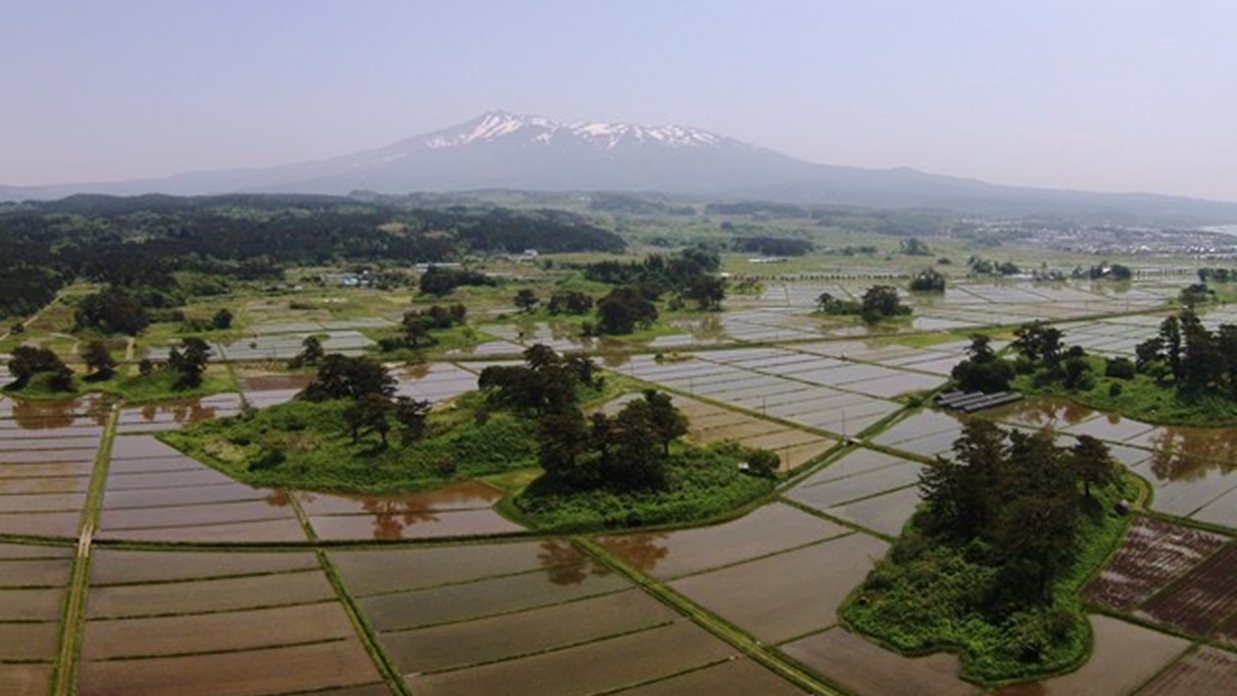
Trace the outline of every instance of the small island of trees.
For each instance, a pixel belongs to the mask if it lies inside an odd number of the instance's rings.
[[[859,316],[866,324],[875,324],[885,319],[911,315],[911,308],[902,304],[897,288],[886,285],[876,285],[867,289],[860,301],[847,300],[836,297],[826,291],[816,298],[817,311],[823,314],[837,316]]]
[[[1112,510],[1117,501],[1134,494],[1103,443],[1084,434],[1071,449],[1054,445],[1051,434],[1005,430],[985,420],[972,420],[954,444],[952,459],[941,458],[923,471],[919,488],[924,502],[892,548],[840,611],[848,626],[906,653],[919,654],[945,649],[961,651],[963,676],[980,681],[997,681],[1032,677],[1066,669],[1083,659],[1089,649],[1089,633],[1078,594],[1082,585],[1099,566],[1123,532],[1127,519]]]

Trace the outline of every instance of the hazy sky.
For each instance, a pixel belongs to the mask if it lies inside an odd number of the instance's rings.
[[[818,162],[875,167],[903,166],[1001,183],[1084,189],[1175,193],[1237,201],[1237,2],[1226,0],[805,0],[801,2],[532,0],[279,1],[181,0],[119,1],[3,0],[0,29],[0,183],[13,185],[142,177],[205,169],[269,165],[347,154],[461,122],[493,107],[564,120],[616,120],[693,125]]]

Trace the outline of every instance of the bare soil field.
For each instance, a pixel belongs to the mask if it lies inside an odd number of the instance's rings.
[[[1142,605],[1140,612],[1153,620],[1164,623],[1197,635],[1206,635],[1225,617],[1237,610],[1237,544],[1229,544],[1190,570],[1177,581]]]

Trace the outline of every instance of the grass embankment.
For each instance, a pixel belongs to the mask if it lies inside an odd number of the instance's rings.
[[[1060,381],[1038,384],[1034,375],[1018,375],[1013,384],[1014,388],[1025,393],[1068,400],[1093,409],[1153,424],[1204,427],[1230,426],[1237,423],[1237,400],[1218,392],[1191,394],[1177,391],[1170,376],[1166,382],[1148,374],[1139,373],[1129,380],[1105,376],[1105,361],[1103,357],[1092,356],[1087,359],[1091,366],[1095,384],[1089,389],[1068,389]]]
[[[1090,653],[1092,640],[1080,594],[1085,584],[1098,571],[1118,543],[1131,518],[1111,512],[1117,499],[1135,500],[1138,492],[1133,477],[1126,473],[1120,484],[1093,491],[1096,500],[1087,504],[1066,565],[1051,587],[1050,602],[1005,617],[988,615],[982,610],[986,598],[996,594],[999,568],[978,562],[988,551],[973,544],[962,547],[929,544],[913,519],[887,556],[838,611],[846,626],[904,654],[919,655],[942,651],[960,653],[962,677],[988,686],[1074,670]]]
[[[367,493],[388,493],[426,490],[454,482],[534,466],[536,459],[536,422],[501,411],[487,412],[479,394],[465,396],[452,407],[429,414],[425,437],[404,447],[395,428],[389,435],[390,444],[384,447],[376,434],[369,434],[354,444],[343,415],[348,401],[310,402],[299,400],[223,419],[196,423],[181,431],[160,435],[166,442],[247,484],[313,490]]]
[[[604,485],[590,490],[576,490],[555,485],[544,477],[535,481],[513,499],[511,505],[515,513],[536,529],[557,532],[571,532],[699,522],[730,513],[772,492],[776,480],[747,474],[738,468],[745,459],[744,450],[732,441],[702,446],[682,442],[673,447],[667,466],[665,486],[656,489],[624,490]]]

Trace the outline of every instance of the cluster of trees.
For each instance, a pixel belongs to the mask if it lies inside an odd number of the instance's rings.
[[[556,290],[551,295],[545,306],[548,313],[552,315],[586,315],[593,309],[595,302],[594,298],[585,292],[572,290]],[[535,291],[529,288],[521,288],[513,298],[513,304],[523,312],[528,313],[532,312],[541,302]]]
[[[912,278],[909,284],[909,290],[919,292],[944,292],[946,288],[946,276],[934,268],[925,268],[917,273]]]
[[[624,335],[632,333],[638,327],[647,327],[657,320],[658,312],[655,303],[657,297],[646,285],[623,285],[615,288],[597,302],[597,310],[598,318],[596,324],[586,322],[584,329],[586,334]]]
[[[51,375],[47,380],[48,388],[55,391],[71,391],[73,387],[73,371],[49,348],[40,348],[24,345],[14,348],[7,366],[15,380],[10,389],[19,390],[25,388],[36,375],[43,373]]]
[[[847,300],[835,297],[826,291],[816,298],[817,310],[823,314],[859,316],[868,324],[875,324],[883,319],[911,314],[911,308],[902,304],[896,288],[884,285],[878,285],[867,288],[860,301]]]
[[[925,469],[920,484],[924,506],[918,521],[928,540],[969,549],[968,557],[999,569],[990,597],[983,598],[988,609],[999,612],[1048,601],[1050,586],[1070,558],[1085,502],[1092,497],[1092,489],[1113,484],[1119,471],[1105,444],[1087,435],[1079,436],[1072,449],[1057,447],[1047,432],[1028,434],[1016,430],[1006,431],[986,420],[972,420],[965,425],[961,437],[954,443],[954,459],[940,458],[936,465]]]
[[[950,374],[961,390],[989,393],[1008,391],[1015,374],[1034,374],[1037,385],[1058,382],[1069,389],[1088,390],[1095,385],[1091,364],[1084,349],[1078,346],[1065,347],[1061,330],[1042,320],[1025,324],[1015,330],[1015,338],[1010,347],[1018,354],[1013,364],[997,356],[991,346],[991,338],[983,334],[972,334],[966,357],[955,366]],[[1108,376],[1121,376],[1122,359],[1109,360]]]
[[[91,372],[88,378],[95,380],[106,380],[114,375],[117,364],[106,344],[99,340],[94,340],[87,343],[81,352],[82,360]]]
[[[805,255],[813,250],[814,246],[811,240],[791,238],[780,238],[762,236],[736,237],[728,245],[735,251],[746,253],[756,253],[768,256],[775,256],[796,257]]]
[[[19,346],[13,350],[8,369],[16,379],[11,388],[17,390],[25,388],[36,375],[42,373],[50,374],[45,386],[55,391],[72,391],[74,372],[49,348],[40,348],[29,346]],[[192,389],[201,385],[212,349],[205,341],[192,337],[184,339],[180,347],[170,349],[168,360],[162,367],[176,374],[175,389]],[[85,344],[80,353],[80,357],[89,371],[87,379],[93,381],[106,380],[115,375],[117,363],[104,341],[94,340]],[[156,370],[156,364],[149,360],[143,360],[139,368],[140,375],[148,376]]]
[[[182,331],[187,332],[195,332],[210,331],[214,330],[223,331],[231,328],[233,322],[235,317],[229,309],[221,308],[208,319],[193,318],[184,320],[182,327]]]
[[[981,275],[995,275],[1010,276],[1020,274],[1021,270],[1016,264],[1011,261],[997,262],[982,258],[977,255],[972,255],[967,262],[971,272]]]
[[[1187,393],[1217,392],[1237,398],[1237,325],[1223,324],[1215,331],[1208,329],[1192,309],[1186,308],[1177,315],[1165,318],[1160,326],[1158,335],[1136,346],[1136,369],[1161,378],[1171,377],[1178,390]]]
[[[914,256],[930,256],[932,253],[928,245],[920,240],[916,237],[910,237],[900,241],[900,250],[902,254]]]
[[[364,436],[378,434],[383,448],[390,446],[389,434],[397,426],[401,445],[406,447],[425,436],[431,402],[404,396],[395,397],[398,382],[381,363],[367,356],[350,357],[339,354],[330,354],[321,358],[316,376],[300,395],[304,399],[317,402],[339,400],[348,402],[341,414],[353,444],[359,444]]]
[[[1205,284],[1213,281],[1217,283],[1227,283],[1237,281],[1237,269],[1215,268],[1206,267],[1198,269],[1197,273],[1200,282]]]
[[[546,486],[579,491],[602,487],[620,490],[645,490],[665,487],[671,442],[687,433],[687,421],[668,395],[651,390],[628,403],[614,417],[598,411],[587,418],[579,407],[580,389],[601,389],[602,383],[596,364],[582,355],[561,356],[547,346],[538,344],[524,352],[525,365],[487,367],[481,374],[479,384],[492,405],[526,411],[540,422],[538,449],[539,460],[546,473]]]
[[[314,366],[319,364],[325,357],[326,353],[320,338],[311,334],[302,341],[302,350],[298,354],[288,361],[288,365],[289,369],[297,370],[307,366]]]
[[[1215,292],[1209,288],[1205,283],[1194,283],[1182,289],[1179,294],[1179,302],[1186,307],[1193,309],[1196,305],[1207,303],[1215,298]]]
[[[581,291],[565,290],[556,290],[552,294],[547,305],[547,311],[552,315],[584,315],[591,311],[595,303],[593,297]]]
[[[1000,359],[990,345],[991,338],[983,334],[972,334],[971,339],[972,343],[967,349],[967,357],[954,366],[950,375],[962,391],[992,393],[1007,391],[1014,376],[1014,369],[1007,361]]]
[[[1037,383],[1060,382],[1068,389],[1089,390],[1095,385],[1091,364],[1084,349],[1079,346],[1065,346],[1063,342],[1063,332],[1042,320],[1021,325],[1015,332],[1015,341],[1010,345],[1019,355],[1015,368],[1019,373],[1028,374],[1035,373]],[[1109,374],[1115,377],[1119,369],[1110,367]]]
[[[442,296],[450,293],[458,286],[497,286],[497,280],[483,273],[458,269],[435,266],[430,266],[421,276],[419,280],[419,290],[423,293],[438,296]]]
[[[75,312],[75,321],[78,330],[93,329],[106,333],[119,333],[135,336],[150,325],[150,317],[140,296],[123,287],[111,286],[101,291],[85,296],[80,301]]]
[[[1107,279],[1119,281],[1129,281],[1133,276],[1133,272],[1129,267],[1121,264],[1113,263],[1115,264],[1104,264],[1094,265],[1087,268],[1078,267],[1074,269],[1073,276],[1077,278],[1086,278],[1094,280],[1099,279]]]
[[[401,326],[402,333],[398,336],[382,338],[378,343],[380,350],[388,352],[404,348],[417,349],[434,345],[439,341],[431,332],[463,325],[466,318],[466,306],[458,303],[450,306],[433,305],[425,310],[410,310],[403,315]]]
[[[175,388],[182,389],[196,388],[202,384],[203,378],[212,349],[203,339],[192,337],[183,339],[181,347],[170,349],[166,367],[177,374]]]
[[[642,261],[625,263],[614,261],[605,261],[588,264],[584,267],[584,274],[589,279],[613,285],[639,286],[641,293],[654,299],[667,292],[676,291],[684,297],[697,301],[703,309],[716,309],[724,298],[725,280],[715,275],[720,267],[720,258],[716,252],[701,248],[688,248],[674,256],[668,257],[658,254],[652,254]]]

